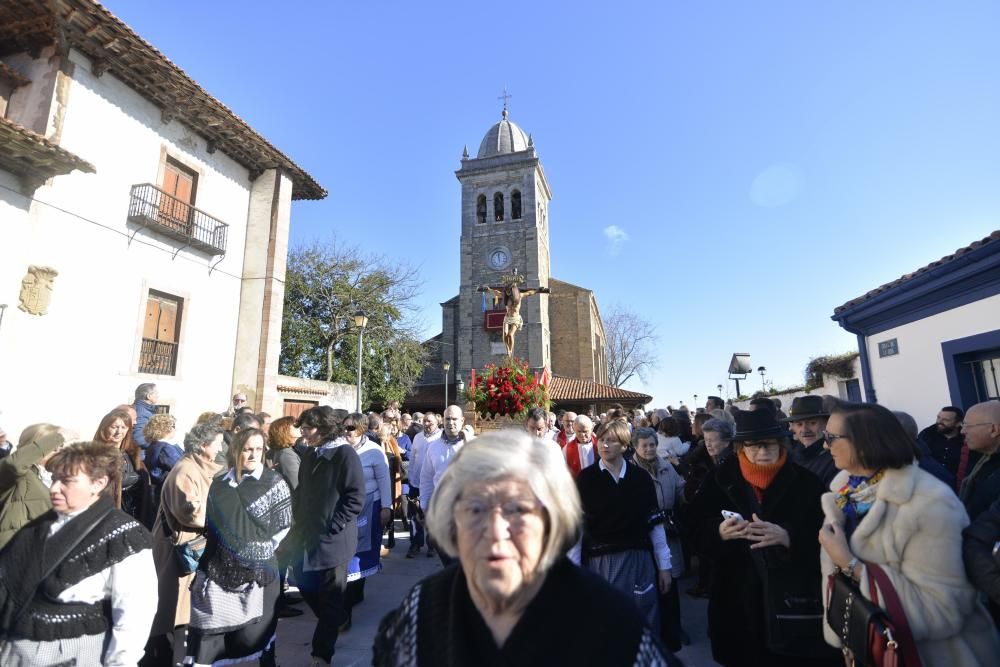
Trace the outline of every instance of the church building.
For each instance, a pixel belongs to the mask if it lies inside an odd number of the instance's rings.
[[[504,305],[490,293],[479,290],[482,286],[501,287],[506,281],[518,279],[521,291],[545,286],[552,291],[524,297],[521,303],[522,328],[517,334],[513,356],[524,360],[541,375],[546,369],[553,377],[549,395],[557,408],[587,411],[613,403],[634,406],[649,402],[650,396],[607,386],[606,335],[594,291],[552,278],[548,214],[552,193],[532,137],[510,119],[505,105],[501,120],[487,131],[474,158],[465,149],[457,178],[462,185],[459,294],[442,303],[442,332],[425,343],[432,360],[406,406],[409,410],[443,409],[446,375],[449,395],[454,402],[456,388],[469,379],[471,370],[502,361],[507,352],[503,340]]]

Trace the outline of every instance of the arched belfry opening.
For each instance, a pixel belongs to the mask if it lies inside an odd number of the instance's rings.
[[[520,190],[514,190],[511,195],[511,216],[512,220],[518,220],[522,218],[522,198]]]
[[[476,221],[481,224],[486,222],[487,216],[487,200],[485,194],[480,194],[477,199],[476,212]]]
[[[496,222],[501,222],[505,220],[504,201],[504,197],[502,193],[498,192],[494,194],[493,202],[494,208],[494,218]]]

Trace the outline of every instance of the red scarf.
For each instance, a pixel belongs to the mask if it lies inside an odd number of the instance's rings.
[[[970,451],[967,445],[963,441],[960,451],[960,461],[957,470],[955,486],[957,492],[961,490],[962,484],[969,470],[969,465]]]
[[[567,442],[567,446],[563,450],[566,456],[567,463],[573,476],[577,476],[582,469],[582,465],[580,457],[580,444],[575,438]],[[595,462],[597,459],[597,438],[592,434],[591,438],[592,450]]]
[[[557,442],[561,449],[564,449],[568,441],[569,437],[564,429],[560,429],[558,434],[555,440]]]
[[[744,449],[739,450],[738,461],[742,475],[749,484],[753,490],[758,502],[762,502],[764,492],[771,484],[780,470],[785,464],[787,457],[787,452],[783,447],[777,463],[767,465],[761,465],[751,462],[747,457]]]

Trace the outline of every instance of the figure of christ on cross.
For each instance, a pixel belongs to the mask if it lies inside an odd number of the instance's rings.
[[[519,289],[517,271],[515,268],[513,280],[501,286],[481,285],[477,291],[491,293],[498,297],[502,297],[506,312],[503,322],[503,339],[509,358],[513,358],[515,339],[517,331],[523,327],[523,320],[520,314],[521,303],[523,298],[542,293],[550,293],[550,288],[542,287],[523,290]]]

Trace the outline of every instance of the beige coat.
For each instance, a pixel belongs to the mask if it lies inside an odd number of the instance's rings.
[[[903,606],[924,666],[971,667],[995,664],[1000,654],[1000,644],[988,613],[977,600],[975,591],[967,579],[962,558],[962,529],[970,523],[963,505],[951,489],[915,464],[896,470],[888,470],[878,487],[875,501],[850,538],[851,552],[861,560],[881,565],[892,582]],[[833,493],[825,493],[821,499],[826,522],[844,525],[844,514],[836,505]],[[833,564],[825,550],[821,549],[821,564],[825,591],[826,577],[833,572]],[[826,622],[823,630],[829,644],[840,647],[840,639]],[[831,489],[839,489],[847,483],[848,473],[842,470],[831,483]],[[865,597],[869,597],[868,577],[865,571],[859,586]]]
[[[163,483],[161,497],[161,511],[157,515],[153,531],[153,553],[158,579],[159,599],[157,612],[150,636],[162,635],[181,625],[189,623],[190,607],[190,597],[189,588],[193,575],[181,575],[176,557],[173,552],[173,545],[163,524],[165,514],[171,528],[177,531],[177,541],[182,543],[193,539],[198,533],[183,528],[203,528],[205,524],[205,513],[208,494],[213,477],[220,471],[221,467],[198,456],[186,453],[172,469]]]

